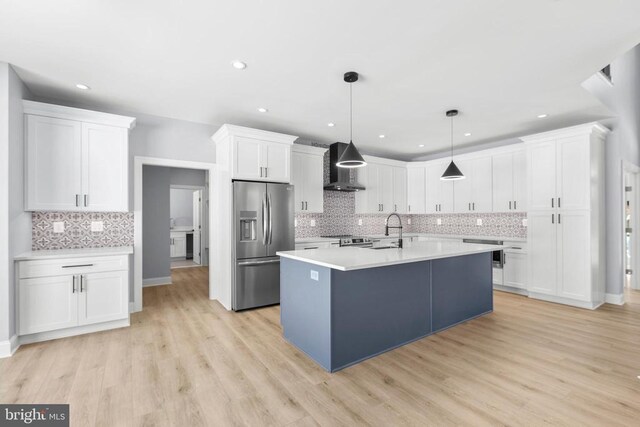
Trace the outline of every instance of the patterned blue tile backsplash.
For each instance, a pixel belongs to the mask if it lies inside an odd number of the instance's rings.
[[[465,214],[444,214],[402,215],[405,232],[478,236],[492,236],[506,238],[526,238],[527,230],[522,220],[526,219],[526,213],[479,213]],[[302,238],[332,235],[350,234],[357,235],[372,235],[384,233],[384,224],[387,214],[355,214],[355,193],[324,191],[324,214],[296,213],[297,226],[295,230],[295,238]],[[478,218],[482,219],[483,226],[476,225]],[[311,227],[311,220],[315,220],[317,226]],[[437,218],[441,219],[441,225],[437,224]],[[358,225],[358,220],[362,220],[362,225]]]
[[[108,213],[82,212],[33,212],[32,217],[32,250],[73,249],[107,247],[129,246],[133,245],[134,235],[134,228],[133,213],[112,212]],[[91,221],[102,221],[104,228],[103,232],[91,232]],[[64,222],[64,233],[53,233],[53,222]]]

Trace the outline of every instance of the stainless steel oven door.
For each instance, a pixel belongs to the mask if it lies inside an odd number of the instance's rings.
[[[504,264],[504,252],[501,250],[497,251],[493,251],[493,268],[495,268],[502,269]]]

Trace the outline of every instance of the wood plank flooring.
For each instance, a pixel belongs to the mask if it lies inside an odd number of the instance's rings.
[[[622,307],[607,305],[593,312],[496,292],[494,313],[413,343],[334,374],[329,374],[282,339],[278,306],[232,314],[215,302],[207,300],[207,268],[173,269],[174,285],[144,288],[144,311],[132,316],[132,327],[23,346],[10,358],[0,360],[0,401],[7,403],[70,403],[72,426],[127,426],[132,425],[202,426],[246,425],[250,426],[419,425],[580,425],[627,426],[640,424],[640,303],[634,302]]]

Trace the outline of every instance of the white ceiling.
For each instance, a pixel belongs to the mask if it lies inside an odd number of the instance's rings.
[[[293,134],[319,142],[348,141],[348,85],[341,80],[344,71],[359,71],[362,80],[354,84],[354,141],[363,152],[408,159],[444,149],[449,145],[449,123],[443,112],[454,107],[462,111],[455,125],[455,138],[458,145],[475,144],[606,117],[610,113],[579,84],[640,41],[640,0],[447,0],[409,1],[193,0],[185,2],[160,0],[43,0],[21,1],[0,0],[0,60],[12,63],[36,96],[212,124],[231,123]],[[248,68],[238,72],[229,63],[236,58],[247,62]],[[87,83],[93,90],[81,93],[74,84]],[[268,107],[269,113],[258,113],[257,107]],[[550,116],[543,120],[535,117],[543,112]]]

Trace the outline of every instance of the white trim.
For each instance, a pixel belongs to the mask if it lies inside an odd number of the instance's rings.
[[[292,144],[292,152],[323,156],[328,149],[328,148],[319,147],[299,144]]]
[[[171,184],[170,187],[172,189],[177,189],[196,190],[205,190],[206,188],[205,186],[191,185],[185,185],[175,184]]]
[[[73,336],[90,333],[125,327],[130,326],[130,318],[89,325],[86,325],[58,330],[43,332],[20,336],[18,339],[20,345]]]
[[[528,296],[529,294],[527,290],[525,289],[517,288],[498,284],[493,283],[493,289],[497,291],[505,292],[524,296]]]
[[[560,297],[556,296],[537,293],[533,292],[529,292],[529,297],[532,298],[549,302],[572,306],[580,308],[589,309],[594,310],[600,306],[605,302],[596,302],[598,301],[591,302],[576,300],[568,298]]]
[[[210,137],[216,144],[221,141],[223,141],[229,136],[239,136],[259,139],[265,141],[275,142],[284,144],[293,145],[293,142],[299,137],[295,136],[257,129],[228,124],[224,124]]]
[[[538,142],[548,140],[553,140],[559,138],[563,138],[584,135],[588,135],[594,133],[598,134],[602,138],[610,132],[609,129],[597,122],[592,122],[584,124],[536,134],[518,138],[526,143],[533,142]]]
[[[160,277],[143,279],[142,287],[148,287],[162,285],[168,285],[172,284],[172,280],[171,276],[168,276],[164,277]]]
[[[363,155],[363,157],[367,163],[380,164],[394,166],[402,167],[406,167],[408,163],[408,162],[390,159],[373,156],[365,155]]]
[[[634,190],[632,211],[633,217],[631,226],[636,228],[632,233],[632,244],[634,247],[632,249],[632,268],[635,269],[635,274],[632,274],[632,278],[631,289],[640,289],[640,278],[638,277],[640,266],[640,239],[633,234],[638,231],[638,227],[640,227],[640,167],[624,159],[621,162],[621,188],[622,210],[621,215],[622,227],[621,231],[622,235],[622,273],[620,279],[623,291],[626,283],[626,211],[625,206],[626,198],[626,188],[625,175],[628,173],[633,175],[633,182],[632,186]],[[624,293],[623,295],[622,303],[624,303]]]
[[[619,305],[624,305],[625,301],[624,300],[624,293],[618,294],[614,294],[606,293],[605,296],[605,302],[610,304]]]
[[[129,304],[129,313],[131,313],[135,311],[135,306],[134,302],[130,301]]]
[[[64,119],[107,125],[131,129],[135,128],[136,118],[95,111],[44,103],[26,100],[23,100],[23,106],[24,114],[34,115]]]
[[[133,268],[134,272],[134,281],[133,285],[134,293],[134,308],[133,312],[142,311],[142,289],[143,285],[142,270],[143,263],[142,250],[143,235],[142,234],[142,193],[143,189],[142,174],[144,165],[169,167],[204,170],[209,173],[209,182],[215,179],[218,169],[218,165],[211,163],[139,156],[135,156],[134,161],[134,264]],[[217,299],[217,293],[216,283],[213,279],[213,269],[209,269],[209,299]],[[213,216],[218,207],[212,209],[210,205],[208,224],[214,224]],[[208,242],[215,242],[213,234],[213,227],[209,227],[207,231],[209,234]],[[210,201],[214,199],[212,192],[212,187],[210,184],[208,188],[209,193],[208,198]]]
[[[6,358],[12,356],[19,347],[18,341],[18,337],[14,334],[9,340],[1,341],[0,344],[0,358]]]

